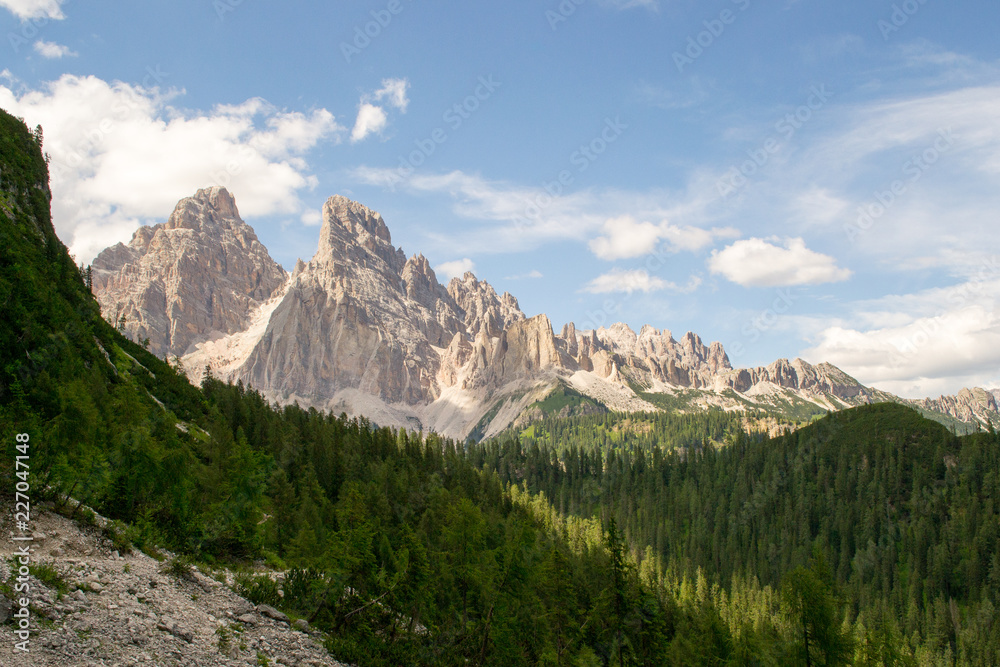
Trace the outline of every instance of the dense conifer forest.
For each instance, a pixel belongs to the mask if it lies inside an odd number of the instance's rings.
[[[61,511],[87,521],[74,498],[117,521],[109,535],[123,548],[171,549],[204,566],[239,569],[237,588],[254,601],[271,603],[324,629],[333,656],[360,665],[1000,665],[1000,544],[1000,437],[992,432],[959,437],[905,407],[878,405],[838,413],[780,438],[745,431],[743,419],[715,411],[698,415],[600,415],[548,421],[492,441],[462,443],[294,407],[274,407],[253,390],[207,378],[200,387],[104,322],[82,274],[52,229],[42,132],[0,111],[0,496],[10,508],[15,433],[31,433],[33,485]],[[254,572],[265,566],[285,573],[280,582]]]

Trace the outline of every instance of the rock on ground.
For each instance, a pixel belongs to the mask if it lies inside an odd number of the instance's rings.
[[[17,640],[12,624],[0,626],[0,665],[31,667],[121,666],[192,667],[266,665],[344,667],[328,655],[317,636],[290,626],[287,617],[271,609],[258,608],[216,580],[197,572],[188,580],[164,573],[160,562],[138,551],[121,557],[97,528],[81,526],[51,511],[34,509],[31,525],[33,531],[32,562],[51,564],[70,588],[63,594],[30,577],[32,607],[30,653],[14,652]],[[10,511],[0,516],[0,579],[11,577],[10,559],[23,543],[14,542]]]

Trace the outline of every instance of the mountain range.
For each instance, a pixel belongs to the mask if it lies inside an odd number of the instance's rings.
[[[721,343],[706,344],[691,331],[676,339],[671,331],[645,326],[637,333],[623,323],[580,332],[571,322],[556,333],[547,315],[525,316],[516,298],[469,273],[442,286],[424,255],[408,256],[393,244],[388,226],[377,212],[339,195],[324,203],[317,253],[307,262],[299,260],[290,273],[280,266],[241,217],[234,198],[225,188],[212,187],[180,201],[166,223],[141,227],[127,245],[120,243],[103,251],[91,264],[92,288],[106,319],[161,357],[177,357],[194,382],[207,370],[220,379],[245,382],[273,402],[366,416],[377,424],[431,430],[456,438],[487,437],[546,414],[565,416],[609,409],[617,411],[766,410],[796,421],[858,405],[889,401],[911,404],[929,416],[959,428],[998,421],[1000,391],[964,390],[956,396],[910,401],[865,386],[832,364],[781,359],[765,367],[734,369]]]

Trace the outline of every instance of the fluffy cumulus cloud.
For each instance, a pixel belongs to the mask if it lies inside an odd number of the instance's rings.
[[[913,295],[886,298],[859,304],[850,321],[833,322],[818,333],[815,346],[802,354],[808,358],[828,361],[849,372],[862,382],[905,397],[918,398],[956,392],[958,387],[995,386],[1000,377],[1000,303],[995,295],[1000,294],[1000,264],[994,263],[997,273],[988,272],[983,279],[977,277],[946,289],[940,288]]]
[[[65,0],[0,0],[0,6],[8,10],[23,20],[38,18],[56,19],[60,20],[66,18],[60,7]]]
[[[736,235],[736,231],[730,228],[709,230],[690,226],[674,226],[665,221],[658,224],[637,221],[631,216],[627,215],[607,220],[602,227],[602,235],[590,241],[589,246],[592,252],[600,258],[611,261],[642,256],[656,251],[661,242],[666,242],[672,251],[685,251],[694,252],[711,244],[715,238]]]
[[[475,272],[475,263],[469,258],[462,259],[446,262],[434,267],[435,273],[446,280],[458,277],[462,277],[466,272]]]
[[[244,215],[296,214],[309,216],[298,195],[316,185],[303,155],[323,140],[339,141],[345,131],[325,108],[306,113],[281,111],[256,98],[239,105],[219,106],[208,111],[182,111],[171,103],[180,93],[85,77],[67,75],[36,90],[14,90],[0,85],[0,107],[25,118],[29,126],[43,125],[45,151],[51,156],[50,171],[54,194],[53,211],[57,231],[80,261],[89,261],[104,247],[127,239],[141,223],[166,218],[178,200],[210,185],[225,186],[233,192]]]
[[[738,241],[720,251],[714,251],[707,265],[712,273],[722,275],[734,283],[750,287],[770,287],[818,284],[843,281],[850,277],[851,271],[837,267],[834,258],[809,250],[802,238],[787,239],[781,247],[761,238],[752,238]]]
[[[69,47],[52,42],[48,42],[41,40],[34,43],[34,50],[44,58],[49,59],[60,59],[64,57],[76,57],[78,54],[70,50]]]
[[[408,94],[409,84],[406,79],[384,79],[382,83],[382,87],[374,93],[363,95],[359,105],[359,111],[351,135],[352,144],[362,141],[373,134],[381,135],[383,131],[388,125],[389,119],[386,107],[392,107],[405,114],[409,103]]]

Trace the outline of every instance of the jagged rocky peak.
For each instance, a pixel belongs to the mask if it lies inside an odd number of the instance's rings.
[[[323,208],[321,229],[318,250],[314,260],[320,264],[349,260],[364,262],[364,254],[380,259],[387,264],[387,268],[398,276],[406,262],[405,254],[393,246],[389,230],[381,215],[359,203],[338,195],[328,199]]]
[[[330,221],[335,222],[349,231],[356,237],[361,237],[364,232],[391,244],[391,236],[387,226],[380,214],[357,202],[340,195],[335,195],[326,201],[323,212],[324,222]]]
[[[287,276],[259,241],[253,229],[240,218],[235,199],[225,188],[213,187],[200,190],[193,196],[180,201],[165,223],[139,228],[128,245],[118,244],[102,252],[93,262],[93,289],[106,319],[117,322],[124,316],[126,333],[136,340],[150,339],[150,350],[159,355],[183,355],[191,345],[214,335],[235,333],[246,327],[250,311],[281,288]]]
[[[163,229],[189,229],[208,232],[219,226],[240,231],[244,228],[252,230],[242,221],[234,198],[226,188],[216,186],[199,190],[193,197],[182,199],[177,205],[165,224]],[[257,239],[255,233],[252,238]]]
[[[850,376],[831,364],[825,363],[814,366],[797,357],[793,362],[786,359],[779,359],[766,367],[762,367],[734,370],[723,378],[724,384],[740,392],[747,392],[756,385],[767,384],[811,394],[831,394],[839,398],[867,402],[868,390]]]
[[[968,423],[991,424],[995,427],[1000,426],[1000,390],[988,390],[981,388],[963,388],[955,396],[941,396],[935,400],[930,398],[912,401],[912,403],[926,409],[937,411]]]
[[[484,281],[479,281],[472,272],[466,272],[462,278],[452,278],[446,290],[453,300],[464,313],[466,326],[473,335],[483,332],[490,337],[497,337],[514,323],[525,319],[525,315],[520,309],[516,299],[506,291],[501,297],[490,284]]]
[[[558,339],[565,350],[572,358],[576,358],[579,354],[580,345],[576,328],[575,323],[571,322],[564,325]]]
[[[492,385],[498,387],[514,380],[526,377],[535,372],[563,367],[563,360],[557,348],[551,322],[546,315],[541,314],[529,319],[519,320],[502,332],[489,369],[489,380]]]
[[[416,301],[423,304],[429,303],[433,298],[437,298],[440,286],[428,260],[421,254],[413,256],[406,261],[401,276],[406,287],[407,296]]]

